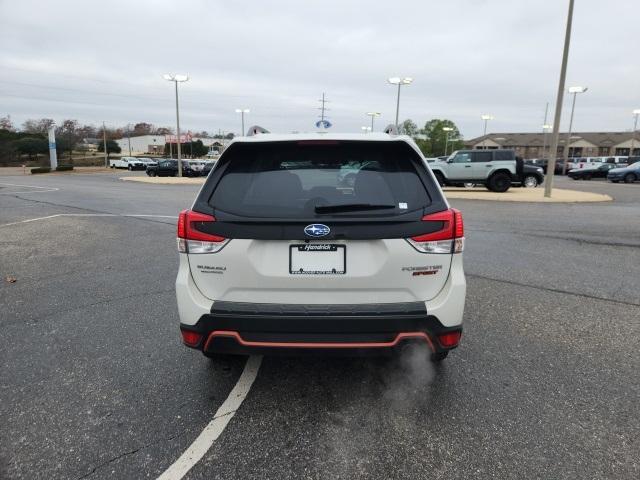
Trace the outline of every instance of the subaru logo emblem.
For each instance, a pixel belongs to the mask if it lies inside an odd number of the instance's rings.
[[[305,234],[312,237],[322,237],[328,235],[330,232],[330,228],[323,224],[309,224],[304,229]]]

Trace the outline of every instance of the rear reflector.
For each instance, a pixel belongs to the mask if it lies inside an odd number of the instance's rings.
[[[463,252],[464,246],[464,229],[461,211],[451,208],[444,211],[426,215],[421,220],[425,222],[441,222],[442,226],[436,231],[412,237],[407,240],[415,249],[422,253],[450,254]]]
[[[445,333],[438,335],[438,340],[442,347],[451,348],[457,346],[460,340],[461,336],[461,331],[456,331],[452,332]]]
[[[216,253],[228,243],[229,239],[218,235],[210,234],[202,231],[196,227],[202,227],[206,224],[215,222],[217,220],[213,216],[189,210],[185,210],[179,213],[177,228],[178,250],[182,253],[198,254],[207,253]]]
[[[203,336],[201,333],[196,332],[188,330],[182,330],[181,328],[181,332],[183,341],[187,346],[194,347],[198,346]]]

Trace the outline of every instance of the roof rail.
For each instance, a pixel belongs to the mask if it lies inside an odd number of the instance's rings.
[[[390,135],[398,135],[398,129],[396,125],[394,124],[390,124],[382,131]]]
[[[258,134],[261,134],[270,133],[269,131],[257,125],[253,125],[255,126],[250,127],[248,131],[247,132],[247,136],[254,136]]]

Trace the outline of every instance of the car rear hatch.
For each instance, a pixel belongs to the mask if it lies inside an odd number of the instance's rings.
[[[182,234],[181,249],[187,252],[193,280],[202,294],[214,301],[266,303],[347,304],[425,301],[435,297],[445,284],[450,269],[452,252],[462,250],[462,225],[459,213],[449,208],[432,176],[424,166],[418,153],[405,141],[296,141],[235,143],[219,158],[220,165],[209,177],[191,211],[181,213]]]

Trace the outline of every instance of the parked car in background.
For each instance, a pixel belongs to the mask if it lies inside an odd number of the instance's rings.
[[[512,186],[519,186],[527,188],[534,188],[538,186],[543,184],[544,180],[544,172],[542,167],[525,163],[522,165],[522,169],[518,176],[512,181]]]
[[[144,163],[145,165],[145,170],[147,166],[157,166],[157,160],[149,158],[143,157],[138,157],[138,160]]]
[[[188,162],[190,166],[193,170],[197,172],[202,173],[204,167],[207,162],[204,160],[188,160]]]
[[[147,175],[151,177],[158,176],[178,176],[178,160],[160,160],[156,166],[147,166],[146,171]],[[182,174],[186,177],[192,177],[199,176],[200,172],[193,170],[187,161],[182,160]]]
[[[575,180],[590,180],[593,178],[606,178],[608,173],[611,169],[618,168],[619,165],[612,163],[603,163],[601,164],[595,164],[592,166],[587,167],[578,169],[573,169],[568,172],[567,176]]]
[[[114,159],[110,160],[110,168],[124,168],[130,170],[145,170],[146,166],[145,163],[134,157],[122,157],[119,159]]]
[[[214,161],[208,161],[210,162],[206,162],[201,173],[204,176],[208,176],[208,175],[215,165],[217,163]]]
[[[640,180],[640,162],[636,162],[624,168],[614,168],[608,171],[607,178],[610,182],[617,183],[623,181],[626,183],[632,183],[636,181]]]
[[[452,186],[457,186],[461,184],[470,183],[485,185],[487,189],[496,192],[505,192],[510,188],[513,178],[516,174],[516,159],[514,150],[495,149],[491,150],[461,150],[453,152],[446,162],[441,161],[428,164],[441,185]]]

